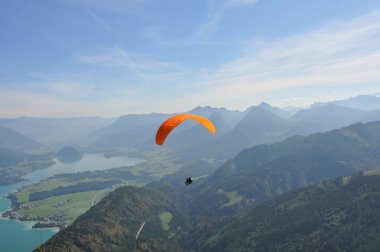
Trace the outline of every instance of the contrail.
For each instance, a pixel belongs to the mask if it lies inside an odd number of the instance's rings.
[[[86,8],[87,12],[91,15],[100,26],[107,31],[113,33],[111,34],[115,34],[116,33],[111,26],[110,26],[101,18],[97,15],[91,10]]]
[[[129,55],[123,50],[119,47],[116,47],[116,49],[120,54],[122,58],[126,61],[132,71],[133,71],[139,76],[143,79],[146,85],[149,84],[149,80],[147,76],[141,71]]]

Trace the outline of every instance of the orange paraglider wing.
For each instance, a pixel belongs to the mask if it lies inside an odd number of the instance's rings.
[[[215,127],[211,121],[204,117],[190,114],[179,114],[174,116],[173,116],[165,121],[159,128],[156,134],[156,144],[161,145],[162,145],[167,137],[174,128],[184,121],[188,119],[191,119],[196,121],[200,123],[209,130],[211,134],[215,134],[216,132]]]

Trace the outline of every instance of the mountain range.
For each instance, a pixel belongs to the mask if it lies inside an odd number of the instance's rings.
[[[0,147],[13,150],[20,151],[37,148],[42,146],[42,145],[33,139],[29,137],[14,131],[14,130],[8,128],[2,127],[0,127]]]
[[[281,141],[293,135],[306,135],[318,132],[322,132],[359,122],[363,123],[380,119],[380,110],[364,110],[368,108],[377,108],[379,97],[366,95],[356,97],[341,101],[315,104],[310,108],[301,110],[293,115],[280,108],[273,107],[267,103],[263,102],[257,106],[252,106],[244,111],[230,110],[225,108],[197,107],[187,112],[210,118],[217,125],[217,134],[211,137],[204,128],[192,121],[187,121],[173,131],[166,141],[164,148],[168,149],[177,157],[183,160],[207,158],[212,159],[226,160],[237,155],[242,149],[265,143],[272,143]],[[31,138],[45,145],[57,145],[62,146],[71,145],[99,150],[129,147],[142,150],[156,150],[157,148],[154,144],[154,137],[157,129],[163,121],[173,114],[165,114],[153,113],[151,114],[133,114],[121,116],[117,119],[109,119],[93,117],[84,118],[30,118],[0,119],[0,127],[6,127]],[[351,104],[365,104],[369,106],[355,106]]]
[[[238,122],[236,126],[224,134],[205,143],[188,148],[181,152],[179,156],[190,158],[189,155],[193,158],[207,158],[228,159],[233,157],[239,153],[242,149],[265,143],[272,143],[281,141],[293,135],[306,135],[318,132],[323,132],[342,127],[359,122],[366,122],[380,120],[380,111],[365,111],[332,104],[299,111],[299,112],[292,116],[283,118],[269,111],[280,110],[276,108],[269,109],[269,105],[265,104],[264,106],[253,107],[248,110],[243,118]]]
[[[380,108],[380,98],[378,94],[374,95],[361,95],[341,100],[332,101],[328,102],[317,102],[312,104],[311,107],[323,106],[329,104],[334,104],[342,106],[354,108],[362,110],[379,110]]]
[[[60,145],[71,144],[74,142],[79,140],[90,132],[97,129],[113,123],[115,119],[95,117],[85,117],[63,118],[43,118],[21,117],[20,118],[4,119],[0,119],[0,126],[3,127],[9,128],[19,133],[34,139],[40,143],[47,145]]]
[[[380,188],[380,178],[375,170],[380,167],[380,121],[364,124],[359,123],[340,129],[308,136],[295,136],[279,143],[259,145],[242,151],[234,158],[227,161],[210,175],[196,180],[191,187],[169,182],[176,178],[164,178],[161,183],[145,188],[123,187],[112,193],[81,217],[72,225],[57,234],[44,245],[47,249],[58,251],[67,248],[77,251],[135,251],[135,247],[144,251],[213,251],[332,251],[375,251],[380,245],[380,220],[378,216]],[[173,223],[169,222],[169,228],[159,221],[162,212],[171,212]],[[145,236],[140,238],[136,239],[137,233]],[[181,173],[177,179],[182,180]],[[138,233],[143,224],[142,232]]]

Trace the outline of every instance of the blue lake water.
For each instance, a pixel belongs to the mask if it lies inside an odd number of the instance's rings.
[[[11,202],[5,197],[10,193],[26,185],[30,185],[57,174],[66,173],[71,173],[87,171],[103,170],[136,164],[143,161],[141,159],[122,156],[106,158],[101,154],[95,153],[85,154],[80,161],[72,163],[63,163],[57,160],[54,160],[56,163],[50,167],[36,171],[25,176],[26,181],[5,186],[0,186],[0,212],[4,212],[10,208]],[[44,242],[59,230],[57,229],[40,229],[42,230],[31,229],[33,222],[22,222],[1,218],[0,221],[0,251],[10,251],[19,252],[30,251],[39,246],[42,237],[42,242]]]

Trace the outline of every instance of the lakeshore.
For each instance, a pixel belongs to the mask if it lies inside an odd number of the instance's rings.
[[[63,163],[58,160],[54,160],[56,163],[49,167],[35,171],[24,176],[22,181],[13,184],[0,186],[0,213],[6,217],[0,218],[0,230],[6,230],[0,238],[2,244],[2,248],[8,251],[29,251],[37,247],[40,243],[45,241],[57,232],[61,228],[67,225],[67,220],[59,215],[53,215],[47,218],[42,218],[37,216],[20,214],[12,207],[12,203],[7,195],[15,193],[21,188],[35,184],[43,180],[58,174],[63,174],[90,171],[106,170],[112,168],[133,165],[143,161],[142,160],[125,156],[106,158],[101,153],[92,153],[90,154],[85,154],[81,160],[75,163]],[[23,210],[32,206],[20,204]],[[17,241],[24,241],[21,243]]]

